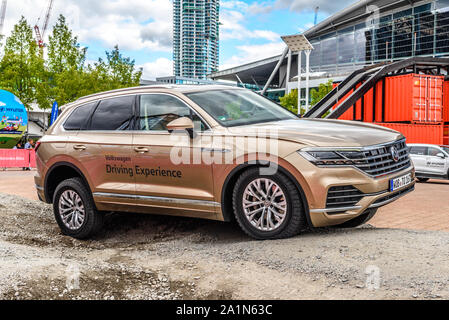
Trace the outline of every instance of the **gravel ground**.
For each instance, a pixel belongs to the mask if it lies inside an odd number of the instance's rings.
[[[61,235],[53,217],[51,207],[39,202],[8,195],[0,194],[0,299],[449,299],[449,233],[445,232],[378,229],[368,226],[350,230],[328,229],[313,230],[292,239],[260,242],[249,239],[233,224],[180,218],[127,214],[109,214],[104,231],[93,240],[79,241]]]

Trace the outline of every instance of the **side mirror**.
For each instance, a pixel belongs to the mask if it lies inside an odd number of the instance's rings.
[[[435,155],[440,158],[445,159],[446,157],[443,153],[439,153]]]
[[[187,131],[192,139],[195,137],[194,128],[194,124],[192,120],[190,118],[186,117],[181,117],[169,123],[167,126],[168,131],[171,132]]]

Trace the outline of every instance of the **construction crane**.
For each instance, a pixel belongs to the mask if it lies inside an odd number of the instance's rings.
[[[0,38],[4,37],[3,36],[3,30],[5,18],[6,12],[7,0],[3,0],[2,2],[0,14]]]
[[[49,0],[45,17],[42,27],[42,30],[39,26],[40,16],[34,28],[36,34],[37,42],[40,48],[42,48],[45,46],[44,41],[45,32],[46,32],[48,25],[52,8],[53,4],[53,0]]]

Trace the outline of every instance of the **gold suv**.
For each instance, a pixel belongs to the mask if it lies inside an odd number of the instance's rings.
[[[379,207],[392,202],[413,190],[415,174],[404,138],[400,133],[370,124],[335,120],[302,119],[263,97],[248,90],[223,86],[150,86],[119,90],[88,96],[63,107],[62,114],[41,140],[37,149],[37,161],[38,171],[35,182],[40,199],[53,205],[56,220],[64,234],[81,239],[89,237],[101,228],[105,212],[135,212],[195,217],[224,221],[236,220],[247,234],[257,239],[270,239],[290,237],[309,227],[355,227],[365,223],[373,217]]]

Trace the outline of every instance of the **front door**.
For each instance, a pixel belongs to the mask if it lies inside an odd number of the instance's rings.
[[[139,130],[135,131],[133,145],[135,156],[135,165],[136,197],[137,205],[150,212],[181,215],[195,216],[207,218],[215,218],[218,204],[214,202],[214,195],[212,173],[212,165],[194,161],[194,154],[200,154],[205,142],[210,135],[207,125],[186,103],[179,98],[168,94],[157,93],[141,95],[139,102],[137,126]],[[181,117],[189,117],[195,122],[195,137],[191,138],[187,133],[171,134],[167,129],[168,123]]]
[[[444,176],[447,174],[446,167],[446,162],[447,160],[436,155],[441,154],[443,154],[442,150],[438,148],[434,147],[429,147],[428,150],[428,155],[426,160],[427,164],[428,172],[434,175]]]

